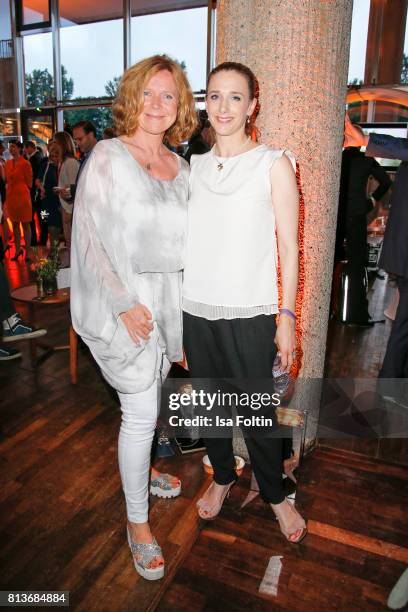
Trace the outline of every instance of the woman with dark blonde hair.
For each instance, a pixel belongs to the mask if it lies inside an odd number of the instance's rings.
[[[75,184],[79,168],[79,163],[75,156],[75,145],[73,139],[69,133],[65,132],[58,132],[53,136],[53,141],[59,148],[60,162],[58,176],[58,185],[54,190],[59,196],[60,201],[64,236],[66,246],[69,252],[71,245],[72,220],[73,208],[73,203],[65,199],[63,196],[69,186]]]
[[[155,580],[164,575],[164,562],[161,550],[151,533],[148,521],[148,498],[151,447],[158,413],[158,387],[167,375],[171,362],[182,359],[181,284],[186,225],[189,169],[187,163],[167,148],[164,142],[175,147],[188,138],[196,127],[196,116],[191,88],[180,65],[165,56],[154,56],[138,63],[126,71],[121,81],[113,109],[117,137],[101,141],[95,146],[82,174],[75,201],[72,248],[71,312],[74,327],[89,347],[105,378],[118,392],[122,413],[118,447],[119,465],[126,502],[128,539],[137,572],[146,579]],[[170,476],[153,473],[150,492],[165,497],[173,497],[180,493],[180,481]]]

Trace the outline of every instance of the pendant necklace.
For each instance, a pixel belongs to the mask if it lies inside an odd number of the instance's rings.
[[[145,153],[142,147],[133,143],[129,141],[122,141],[129,145],[134,147],[140,150],[144,153]],[[143,162],[143,165],[149,173],[152,169],[152,162],[148,161],[149,162]],[[163,154],[161,155],[159,154],[160,157],[164,155]]]
[[[225,159],[227,160],[222,161],[218,158],[214,151],[216,145],[214,145],[213,152],[213,154],[217,163],[217,170],[221,172],[224,168],[224,162],[233,157],[236,157],[241,151],[248,143],[251,139],[248,135],[248,137],[244,142],[234,154],[235,155],[229,156]]]

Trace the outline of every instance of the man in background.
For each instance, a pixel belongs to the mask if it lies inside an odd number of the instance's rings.
[[[368,304],[365,280],[367,260],[367,213],[373,209],[373,201],[379,201],[391,187],[391,181],[383,167],[374,158],[366,157],[359,147],[349,146],[344,149],[342,159],[338,219],[336,241],[336,260],[343,259],[342,248],[344,238],[346,238],[346,248],[347,270],[350,282],[347,319],[347,323],[365,326],[373,325],[368,312]],[[367,199],[367,184],[370,176],[374,177],[379,185]],[[355,130],[359,130],[363,137],[364,133],[359,126],[354,126]]]
[[[76,190],[82,171],[95,145],[97,144],[96,129],[93,123],[89,121],[80,121],[73,126],[72,131],[75,143],[81,154],[79,162],[80,165],[75,183],[65,190],[61,192],[62,197],[70,203],[74,203],[75,200]]]
[[[80,164],[75,189],[83,169],[95,145],[97,144],[96,129],[93,123],[89,121],[81,121],[73,126],[73,137],[76,145],[80,151],[81,154],[80,159]],[[75,191],[73,194],[73,200],[75,197]]]
[[[400,299],[387,347],[382,367],[379,374],[379,378],[404,378],[408,376],[408,139],[379,134],[361,135],[360,131],[355,129],[346,115],[344,146],[366,146],[365,155],[369,157],[378,157],[392,159],[398,159],[402,161],[396,174],[391,202],[391,206],[385,233],[379,266],[387,272],[395,275],[400,295]]]

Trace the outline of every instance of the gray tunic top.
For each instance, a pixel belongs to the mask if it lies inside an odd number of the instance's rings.
[[[118,138],[99,142],[95,147],[82,173],[76,193],[73,222],[71,264],[71,311],[73,327],[89,347],[105,378],[114,388],[123,393],[133,393],[145,390],[151,386],[161,365],[160,353],[165,353],[170,361],[182,359],[181,278],[181,271],[183,267],[186,229],[189,165],[179,157],[179,173],[174,180],[159,180],[151,177],[129,152],[127,148]],[[152,312],[154,329],[148,341],[137,346],[131,338],[119,315],[138,303],[144,304]]]

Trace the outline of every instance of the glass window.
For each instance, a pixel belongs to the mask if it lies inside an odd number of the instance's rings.
[[[20,26],[24,28],[24,27],[41,24],[48,23],[50,22],[50,11],[49,0],[19,0],[17,4],[19,16]]]
[[[9,39],[0,41],[0,108],[6,109],[7,108],[12,108],[17,106],[15,96],[14,54],[13,45],[13,41]]]
[[[53,59],[52,40],[52,33],[44,33],[42,34],[33,34],[23,37],[25,73],[26,106],[31,107],[42,106],[51,103],[54,99]]]
[[[156,54],[167,54],[181,63],[187,72],[193,91],[205,90],[206,78],[207,38],[207,7],[197,8],[152,14],[132,17],[131,29],[131,58],[133,64],[146,57]],[[140,3],[133,0],[133,7],[140,9]]]
[[[15,77],[14,54],[14,50],[12,38],[9,0],[0,0],[0,90],[0,108],[11,108],[17,106],[15,98],[15,89],[14,85]]]
[[[64,99],[106,97],[110,95],[109,83],[123,74],[123,32],[122,3],[112,0],[101,3],[92,0],[82,4],[74,3],[69,0],[60,0],[61,48],[61,62],[66,69],[66,77],[72,80],[73,87],[71,92],[65,90]]]
[[[2,43],[12,38],[11,26],[10,7],[9,0],[0,0],[0,40]]]
[[[366,52],[370,5],[370,0],[354,0],[352,18],[349,67],[348,84],[359,84],[363,83],[364,79]]]

